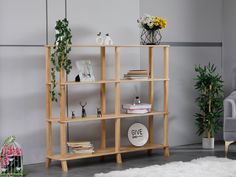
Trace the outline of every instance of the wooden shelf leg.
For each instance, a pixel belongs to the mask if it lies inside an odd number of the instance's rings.
[[[101,47],[100,51],[101,65],[101,80],[106,80],[106,52],[105,47]],[[102,115],[105,115],[106,113],[106,85],[104,82],[100,87],[100,99],[101,97],[100,103]],[[106,147],[106,120],[101,120],[101,143],[100,147],[101,149],[105,149]],[[101,156],[101,161],[104,161],[104,156]]]
[[[51,164],[51,159],[50,158],[46,158],[45,165],[46,168],[49,168]]]
[[[153,116],[149,116],[148,120],[148,124],[149,130],[148,128],[149,132],[149,142],[148,140],[149,144],[153,144],[154,142],[154,120]],[[147,151],[148,153],[148,155],[152,155],[152,149],[151,149]]]
[[[165,80],[164,83],[164,113],[165,111],[164,118],[163,126],[164,128],[163,132],[164,146],[164,154],[167,158],[169,156],[170,152],[169,153],[168,136],[168,105],[168,80]],[[164,78],[167,79],[169,78],[169,49],[170,48],[166,47],[164,49]]]
[[[117,163],[120,164],[122,163],[122,160],[120,152],[120,142],[121,138],[120,136],[121,122],[120,118],[117,118],[115,121],[115,146],[116,158]],[[116,47],[115,50],[115,73],[116,81],[120,81],[120,48]],[[115,86],[115,115],[118,116],[120,115],[120,83],[116,83]]]
[[[61,161],[62,170],[63,172],[67,172],[68,171],[67,162],[68,161]]]
[[[170,155],[169,147],[164,147],[164,155],[165,157],[169,157]]]
[[[47,123],[46,134],[46,139],[47,151],[47,155],[50,156],[52,155],[52,123],[47,121],[48,120],[52,119],[52,108],[51,91],[51,85],[48,83],[51,83],[51,77],[50,73],[51,67],[51,63],[50,59],[51,55],[51,49],[52,48],[48,47],[46,49],[46,84],[46,119]],[[47,158],[46,157],[45,166],[46,168],[50,168],[49,167],[51,163],[51,159]]]
[[[118,154],[116,154],[116,161],[118,164],[122,164],[122,158],[120,153]]]
[[[148,117],[148,127],[149,135],[149,139],[148,143],[150,144],[153,144],[154,142],[154,116],[152,115]],[[149,47],[149,77],[150,79],[154,79],[154,71],[153,54],[153,48],[151,47]],[[149,83],[149,105],[150,103],[152,107],[151,109],[153,112],[154,98],[154,82],[152,81],[150,82]],[[152,154],[152,150],[148,150],[148,155],[151,155]]]

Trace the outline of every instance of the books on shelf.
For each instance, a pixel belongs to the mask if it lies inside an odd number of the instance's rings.
[[[130,70],[126,73],[128,74],[124,74],[124,79],[148,79],[148,74],[147,70]]]
[[[88,141],[84,141],[86,142],[69,142],[67,143],[68,147],[70,147],[73,153],[82,154],[90,154],[94,153],[94,147],[92,143]]]
[[[147,75],[148,74],[147,70],[130,70],[129,69],[128,74],[130,74],[143,75],[141,74]]]
[[[138,110],[143,109],[151,109],[151,104],[145,103],[141,103],[139,104],[124,104],[122,105],[123,109],[128,109],[133,110],[131,109],[136,110],[140,109]]]
[[[151,111],[151,104],[146,103],[142,103],[140,104],[123,104],[122,107],[125,111],[126,113],[131,114],[143,114],[147,113]]]
[[[150,110],[146,109],[135,110],[131,110],[127,109],[126,112],[128,114],[144,114],[150,112]]]

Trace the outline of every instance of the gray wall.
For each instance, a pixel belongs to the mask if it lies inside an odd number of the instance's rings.
[[[1,82],[0,87],[0,142],[9,135],[16,135],[18,141],[23,147],[25,155],[24,160],[25,164],[41,162],[45,160],[45,73],[44,44],[53,43],[55,34],[54,29],[56,19],[68,17],[73,34],[73,44],[91,44],[95,43],[96,33],[100,31],[104,33],[110,33],[115,43],[120,44],[134,44],[138,43],[139,30],[137,27],[136,20],[139,15],[139,1],[133,0],[128,1],[104,0],[98,1],[86,0],[44,0],[38,1],[24,0],[20,1],[14,0],[1,0],[0,5],[0,19],[1,23],[0,36],[0,78]],[[90,85],[81,89],[77,87],[69,87],[69,104],[68,111],[75,110],[76,115],[80,114],[79,100],[86,100],[88,103],[87,110],[89,114],[95,113],[97,107],[99,102],[99,87]],[[99,139],[100,127],[99,121],[76,125],[70,125],[70,139],[75,140],[81,140],[88,139],[94,142]],[[91,59],[98,80],[99,78],[99,50],[89,49],[87,50],[73,50],[71,56],[73,63],[79,59]],[[133,67],[134,69],[140,66],[140,49],[135,49],[130,51],[126,50],[122,51],[122,69],[122,73]],[[123,102],[131,100],[134,95],[139,93],[139,85],[133,85],[130,87],[124,85],[126,92],[121,93]],[[107,50],[107,72],[110,78],[114,76],[114,50]],[[53,129],[53,147],[56,152],[59,148],[59,128],[56,124]],[[113,92],[114,87],[108,86],[108,111],[113,111],[114,96],[111,96]],[[111,121],[108,124],[108,138],[113,142],[113,125]],[[69,77],[69,79],[74,79],[76,75],[75,69]],[[128,121],[123,128],[126,129],[132,121]],[[57,115],[57,108],[53,115]]]
[[[190,0],[180,0],[176,1],[170,0],[155,0],[143,1],[141,0],[140,11],[140,15],[146,13],[154,15],[158,15],[167,19],[167,29],[162,30],[163,41],[172,43],[176,45],[170,48],[170,60],[169,109],[170,113],[169,120],[169,127],[170,133],[169,137],[170,141],[170,145],[177,145],[194,143],[199,142],[201,138],[196,135],[196,128],[193,115],[197,110],[197,108],[194,102],[197,95],[194,89],[194,83],[193,78],[195,77],[194,68],[195,64],[207,64],[209,61],[213,63],[218,67],[218,71],[222,73],[222,67],[221,46],[217,46],[222,42],[221,32],[222,34],[222,0]],[[156,102],[155,105],[156,109],[161,110],[163,102],[163,83],[157,83],[155,93]],[[155,59],[156,76],[162,76],[163,58],[159,57],[162,52],[157,50],[155,53],[156,61]],[[158,118],[156,121],[156,139],[161,139],[162,133],[162,121]],[[145,59],[146,51],[141,51],[141,67],[145,68],[148,65]],[[212,47],[206,47],[206,45],[212,42]],[[147,87],[144,85],[142,89],[143,90]],[[147,95],[143,95],[144,99],[148,96]]]
[[[223,68],[225,87],[225,96],[229,95],[232,91],[236,89],[236,51],[235,49],[236,37],[235,33],[236,29],[236,24],[235,20],[236,14],[235,10],[236,6],[236,1],[234,0],[226,0],[228,1],[223,1],[224,3],[223,11],[224,13],[223,18],[224,16],[223,23],[224,30],[223,43],[224,43],[223,48]]]
[[[93,1],[89,0],[43,0],[39,1],[23,0],[0,0],[0,19],[1,23],[0,34],[0,107],[0,141],[10,135],[16,135],[18,141],[22,144],[25,155],[24,159],[26,164],[44,161],[45,155],[45,73],[44,50],[43,45],[54,41],[54,29],[55,21],[66,16],[69,20],[73,35],[73,43],[88,44],[94,43],[95,35],[98,31],[109,32],[117,44],[138,44],[139,29],[135,20],[145,12],[154,15],[158,15],[168,18],[168,28],[162,32],[164,42],[187,42],[193,47],[171,47],[170,52],[170,127],[170,145],[187,144],[200,141],[195,134],[195,128],[192,114],[197,110],[194,104],[195,93],[192,79],[194,75],[193,69],[194,65],[199,63],[204,64],[210,60],[221,68],[221,47],[196,47],[196,42],[221,42],[222,4],[222,0],[181,0],[177,1],[131,0],[108,0]],[[99,102],[99,86],[85,86],[81,88],[74,86],[69,88],[69,103],[68,112],[75,110],[76,114],[80,114],[79,101],[85,100],[90,104],[87,108],[88,113],[95,113],[95,108]],[[99,138],[100,126],[98,122],[93,122],[77,125],[70,125],[70,140],[90,140],[97,144],[96,140]],[[144,51],[136,49],[122,51],[122,75],[128,70],[146,66],[147,59]],[[73,62],[79,59],[91,59],[97,77],[99,78],[99,51],[94,49],[73,50],[71,55]],[[122,102],[130,101],[136,95],[141,93],[139,84],[126,85],[125,83],[122,87]],[[107,50],[107,62],[109,78],[114,77],[114,50]],[[108,85],[108,112],[114,111],[114,104],[113,85]],[[126,134],[128,126],[136,120],[132,119],[128,121],[122,121],[122,144],[127,144]],[[155,96],[157,100],[155,107],[161,109],[162,98],[161,93],[161,84],[157,83],[157,88]],[[59,127],[54,125],[53,142],[54,150],[58,150],[59,136]],[[108,121],[108,142],[113,145],[113,122]],[[73,70],[68,79],[74,79],[77,70]],[[156,67],[160,69],[161,59],[155,61]],[[158,139],[161,134],[161,129],[156,132]],[[159,128],[160,122],[156,120],[156,127]],[[142,94],[143,99],[146,100],[146,95]],[[155,74],[160,75],[161,69]],[[143,84],[140,88],[146,88]],[[156,57],[161,55],[155,53]],[[185,43],[176,43],[180,45]]]

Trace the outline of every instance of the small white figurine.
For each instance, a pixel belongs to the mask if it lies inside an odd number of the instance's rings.
[[[108,32],[104,38],[104,45],[113,45],[113,42],[110,36],[109,37],[109,33]]]
[[[101,32],[99,32],[98,34],[97,32],[96,43],[96,44],[101,45],[103,45],[103,39],[101,35]]]

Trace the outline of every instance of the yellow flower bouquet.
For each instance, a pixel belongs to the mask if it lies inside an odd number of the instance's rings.
[[[140,44],[145,45],[156,45],[160,44],[160,42],[162,38],[162,36],[160,32],[160,29],[166,28],[167,24],[167,23],[166,19],[164,19],[158,16],[152,16],[148,14],[143,15],[145,16],[140,17],[137,21],[139,25],[142,30],[140,40],[141,38]]]
[[[137,20],[139,24],[139,25],[141,28],[145,28],[147,30],[154,30],[166,28],[167,23],[166,19],[164,19],[158,16],[152,16],[148,14],[145,14],[145,15],[141,17]]]

